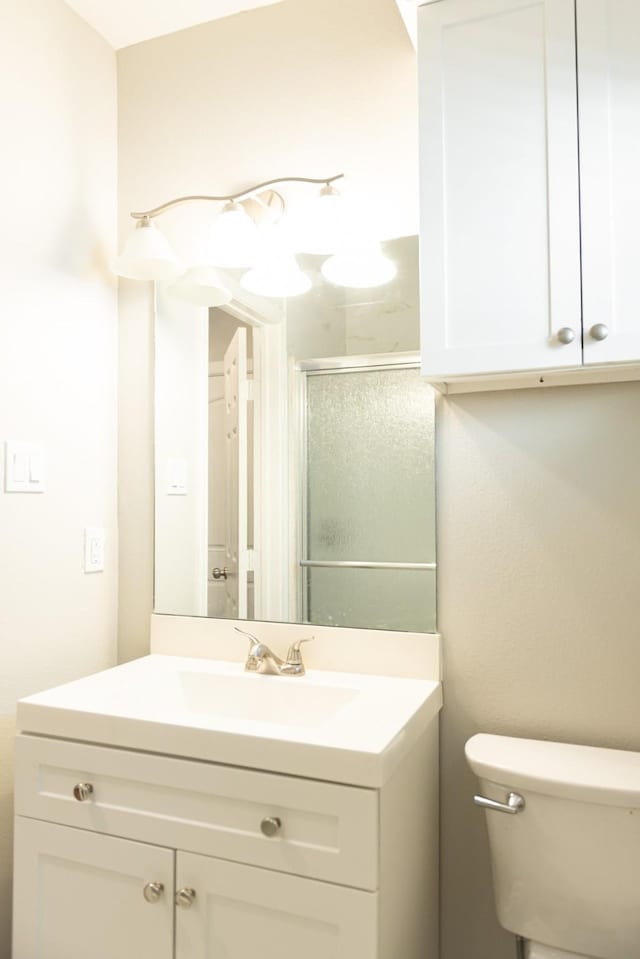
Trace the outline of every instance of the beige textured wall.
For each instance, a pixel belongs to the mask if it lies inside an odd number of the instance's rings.
[[[200,26],[121,50],[118,54],[119,96],[119,207],[121,240],[130,230],[129,210],[148,208],[176,195],[232,191],[271,177],[289,175],[323,176],[344,170],[356,196],[376,196],[376,213],[389,236],[417,233],[417,102],[415,56],[395,4],[389,0],[287,0],[275,5]],[[151,290],[122,280],[120,287],[120,623],[120,656],[127,660],[148,650],[152,587],[152,502],[153,462],[152,434],[153,328]],[[162,218],[166,229],[176,225],[177,214]]]
[[[24,0],[3,4],[0,37],[0,106],[2,207],[0,245],[0,473],[6,439],[41,442],[46,454],[46,493],[38,495],[0,494],[0,959],[10,959],[12,809],[12,754],[16,698],[113,664],[116,651],[117,553],[116,510],[116,289],[106,267],[115,247],[116,161],[116,86],[114,53],[60,0]],[[104,525],[107,537],[105,574],[83,574],[83,528]]]
[[[640,383],[486,394],[442,400],[438,413],[438,500],[439,625],[444,637],[445,706],[442,722],[442,817],[443,959],[513,959],[513,940],[499,929],[493,915],[490,871],[483,815],[470,804],[474,783],[463,759],[464,741],[477,730],[640,750],[640,620],[638,612],[640,581]]]

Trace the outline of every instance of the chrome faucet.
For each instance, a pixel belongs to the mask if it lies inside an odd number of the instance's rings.
[[[302,643],[311,641],[314,637],[303,638],[296,641],[290,646],[285,661],[272,651],[270,647],[260,641],[253,635],[235,626],[236,631],[250,640],[250,646],[245,666],[245,671],[276,675],[301,676],[305,674],[305,668],[300,648]]]

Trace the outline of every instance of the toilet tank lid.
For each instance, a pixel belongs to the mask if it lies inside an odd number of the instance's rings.
[[[635,808],[640,808],[640,753],[635,752],[483,734],[477,734],[467,741],[465,752],[469,764],[476,775],[510,789],[530,789],[538,793],[586,802]]]

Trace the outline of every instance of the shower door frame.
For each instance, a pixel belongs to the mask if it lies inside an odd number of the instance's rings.
[[[308,398],[307,385],[309,376],[333,375],[347,373],[407,369],[421,369],[421,356],[419,352],[404,352],[336,357],[298,361],[295,365],[295,388],[290,400],[293,413],[291,417],[292,427],[291,448],[294,452],[292,459],[290,488],[296,492],[290,499],[294,505],[291,518],[291,555],[295,558],[292,565],[289,595],[291,599],[295,599],[295,609],[290,606],[290,621],[313,625],[308,619],[310,578],[305,576],[305,569],[317,568],[423,570],[436,571],[438,563],[397,563],[357,561],[313,561],[307,556],[308,548],[308,459],[307,454]]]

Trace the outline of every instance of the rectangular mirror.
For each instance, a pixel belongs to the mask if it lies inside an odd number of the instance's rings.
[[[156,425],[155,611],[163,613],[415,631],[436,631],[436,594],[434,432],[434,392],[419,376],[418,237],[406,237],[383,243],[386,255],[398,266],[395,279],[383,287],[361,290],[334,286],[321,277],[319,257],[303,256],[298,261],[313,280],[311,292],[283,303],[241,292],[236,279],[226,276],[235,296],[228,306],[208,310],[185,303],[158,286],[156,298]]]

